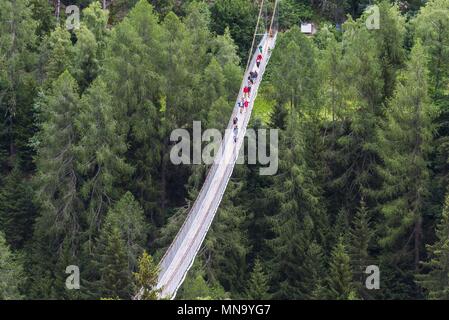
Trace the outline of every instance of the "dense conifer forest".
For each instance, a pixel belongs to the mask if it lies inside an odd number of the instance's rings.
[[[249,128],[279,128],[279,171],[274,175],[260,176],[258,164],[237,164],[215,218],[193,266],[176,296],[182,299],[449,299],[449,0],[408,1],[328,0],[282,0],[279,4],[279,35],[258,94]],[[101,0],[0,0],[0,299],[131,299],[143,287],[143,299],[158,298],[153,288],[157,277],[157,264],[183,222],[205,179],[208,165],[174,165],[170,160],[170,133],[177,128],[192,129],[193,121],[201,121],[203,128],[224,129],[231,114],[240,87],[258,14],[258,0]],[[66,267],[72,265],[80,266],[80,289],[68,291]],[[380,288],[372,290],[366,287],[366,267],[375,265],[380,271]],[[80,7],[80,26],[68,31],[66,9],[70,4]],[[381,18],[378,30],[366,27],[368,4],[376,4]],[[300,23],[313,21],[318,32],[311,37],[301,32]]]

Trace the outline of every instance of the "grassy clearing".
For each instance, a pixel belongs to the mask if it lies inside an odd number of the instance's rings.
[[[273,94],[271,94],[273,89],[271,85],[267,83],[262,83],[257,96],[256,100],[254,104],[253,117],[261,120],[263,124],[268,124],[270,120],[270,115],[275,104],[275,100],[271,98]]]

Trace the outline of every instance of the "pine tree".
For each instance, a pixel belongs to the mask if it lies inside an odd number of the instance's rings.
[[[316,74],[315,48],[312,42],[301,34],[298,28],[295,27],[280,38],[279,46],[285,54],[279,55],[273,54],[273,75],[276,88],[276,102],[285,106],[288,110],[286,129],[280,133],[279,162],[279,175],[274,178],[274,185],[269,188],[269,197],[273,199],[274,207],[270,209],[274,239],[269,241],[272,252],[271,266],[274,297],[282,299],[304,299],[311,298],[315,289],[319,285],[322,269],[312,255],[311,249],[316,255],[321,248],[327,245],[328,236],[327,232],[329,228],[323,198],[324,165],[322,161],[322,139],[320,139],[318,108],[320,101],[318,97],[319,79]],[[297,77],[300,73],[304,77]]]
[[[343,243],[341,238],[332,251],[331,257],[329,265],[329,273],[327,281],[327,299],[341,300],[354,299],[356,296],[355,289],[352,282],[352,278],[353,276],[350,264],[350,258],[346,251],[345,245]]]
[[[249,39],[251,39],[256,24],[257,8],[255,4],[249,1],[235,0],[221,0],[215,1],[211,9],[211,15],[212,19],[211,24],[211,29],[218,34],[224,34],[225,29],[229,28],[232,37],[239,47],[239,54],[242,60],[246,62],[248,52],[250,48],[250,44]]]
[[[88,209],[86,218],[88,225],[89,240],[95,235],[103,222],[107,211],[113,202],[119,200],[123,192],[120,183],[129,179],[133,169],[126,161],[125,154],[127,150],[126,139],[119,129],[119,125],[113,109],[111,96],[103,79],[99,77],[85,92],[81,100],[81,109],[76,118],[76,126],[80,134],[80,140],[76,147],[76,153],[79,165],[78,169],[81,173],[83,182],[81,188],[80,193],[87,204]]]
[[[364,272],[367,266],[370,265],[370,255],[369,251],[370,247],[370,243],[373,237],[373,233],[370,226],[369,215],[364,202],[362,201],[359,209],[355,215],[350,231],[349,240],[348,251],[351,261],[351,267],[354,273],[354,281],[360,296],[367,297],[367,293],[364,285]]]
[[[82,12],[82,23],[94,34],[97,45],[97,49],[96,56],[99,62],[103,62],[108,38],[110,34],[110,29],[109,31],[108,26],[109,10],[103,10],[99,1],[94,1],[86,8]]]
[[[88,286],[89,294],[95,297],[117,297],[125,299],[129,299],[134,292],[132,274],[136,270],[138,263],[138,258],[143,250],[143,246],[146,240],[146,224],[144,220],[143,211],[130,192],[127,192],[108,212],[101,228],[97,243],[90,258],[92,262],[88,267],[88,276],[91,280]],[[115,279],[118,281],[116,286],[108,281]]]
[[[31,283],[33,294],[37,297],[47,297],[54,294],[53,290],[55,269],[63,252],[67,250],[69,255],[75,256],[79,249],[80,234],[82,221],[81,213],[85,210],[78,193],[79,175],[75,153],[75,146],[79,138],[74,122],[79,109],[79,99],[76,82],[66,70],[53,84],[51,91],[45,99],[43,106],[41,130],[36,138],[37,152],[37,172],[32,183],[36,188],[35,200],[39,213],[36,221],[33,239],[31,258],[32,270]]]
[[[0,299],[3,300],[15,299],[19,299],[23,298],[20,292],[20,288],[23,281],[22,279],[24,275],[23,273],[22,266],[19,261],[17,256],[11,252],[9,247],[6,242],[3,232],[0,231]]]
[[[54,19],[54,15],[53,8],[48,0],[30,0],[29,2],[31,6],[33,19],[36,20],[37,24],[36,33],[41,39],[50,33],[53,28],[55,27],[56,19]]]
[[[349,219],[353,216],[362,196],[365,200],[368,208],[372,208],[374,201],[371,192],[379,187],[379,178],[375,168],[380,160],[374,148],[376,127],[382,118],[382,94],[383,84],[381,66],[379,59],[379,49],[376,43],[370,35],[364,24],[365,20],[361,19],[354,22],[350,17],[344,25],[345,30],[342,41],[342,49],[345,53],[342,58],[339,67],[343,74],[340,80],[350,85],[346,86],[339,84],[344,103],[339,114],[344,117],[341,128],[336,132],[331,143],[337,139],[337,143],[331,157],[334,170],[332,179],[329,186],[330,191],[342,196],[332,200],[335,204],[334,209],[342,209],[347,211]]]
[[[229,293],[225,292],[219,283],[208,281],[205,280],[204,264],[200,256],[199,259],[196,259],[192,267],[189,271],[187,275],[185,280],[178,291],[177,298],[181,299],[190,300],[210,300],[229,299],[230,297]]]
[[[143,211],[141,207],[130,192],[126,192],[122,198],[110,209],[107,215],[104,228],[107,230],[109,228],[115,228],[120,231],[121,237],[124,241],[128,258],[128,269],[133,270],[137,267],[137,260],[143,250],[143,247],[146,241],[147,233],[147,226],[144,217]]]
[[[151,255],[150,256],[145,250],[140,257],[138,261],[138,272],[134,273],[135,283],[140,299],[145,300],[157,300],[158,298],[159,290],[156,289],[159,271],[158,266],[154,261]]]
[[[433,96],[437,98],[448,95],[447,87],[449,83],[449,1],[445,0],[433,0],[428,2],[423,6],[413,22],[416,34],[416,38],[421,41],[429,57],[428,63],[429,75],[429,86]]]
[[[432,136],[432,120],[434,116],[434,107],[429,103],[427,82],[426,57],[422,45],[418,42],[413,48],[406,70],[402,74],[401,80],[396,89],[388,110],[387,121],[378,134],[380,151],[384,164],[380,169],[384,181],[380,194],[384,200],[381,210],[386,220],[384,235],[381,244],[387,248],[394,251],[397,256],[396,262],[409,258],[416,270],[420,259],[422,248],[422,228],[423,212],[426,207],[426,199],[429,195],[429,171],[428,164],[430,143]],[[412,236],[413,242],[407,241]]]
[[[0,190],[0,230],[4,231],[6,239],[10,246],[15,250],[20,249],[24,246],[27,241],[31,238],[33,229],[32,228],[36,214],[36,209],[32,201],[33,191],[29,181],[20,171],[16,166],[7,177],[5,177],[3,186]]]
[[[378,3],[379,13],[379,19],[382,26],[378,29],[371,30],[378,47],[379,47],[379,56],[381,64],[383,83],[383,100],[390,98],[393,93],[395,86],[396,75],[399,68],[402,67],[405,57],[404,43],[405,41],[405,17],[402,16],[400,12],[397,4],[392,4],[388,1],[383,0]]]
[[[256,259],[248,283],[246,292],[246,296],[250,299],[257,300],[264,300],[269,299],[270,296],[268,292],[269,290],[269,280],[263,269],[262,265],[259,259]]]
[[[28,0],[1,0],[0,5],[1,9],[0,16],[0,99],[0,158],[7,162],[0,163],[1,167],[13,168],[17,161],[24,169],[31,170],[33,153],[28,143],[34,132],[32,103],[36,90],[36,85],[33,72],[36,61],[36,56],[34,52],[36,41],[36,21],[32,18],[32,14]],[[2,153],[8,158],[1,157]]]
[[[38,219],[38,226],[36,230],[55,237],[55,245],[60,244],[58,238],[70,238],[73,246],[78,236],[79,226],[79,214],[82,210],[82,205],[78,197],[77,190],[78,185],[77,181],[78,175],[76,168],[76,161],[74,157],[74,148],[79,136],[74,124],[75,118],[79,110],[79,99],[77,86],[72,76],[66,70],[53,85],[52,91],[48,98],[42,127],[39,138],[37,165],[38,172],[34,181],[38,185],[37,196],[39,200],[41,215]]]
[[[100,278],[95,284],[95,291],[103,298],[111,298],[130,299],[133,292],[134,291],[131,272],[129,271],[126,247],[125,241],[123,240],[119,229],[115,227],[114,228],[103,231],[100,237],[98,257],[98,271],[100,274]]]
[[[108,90],[111,94],[112,109],[117,122],[119,134],[126,138],[127,151],[126,156],[130,165],[135,168],[133,174],[126,183],[125,188],[132,191],[138,198],[143,207],[145,214],[151,217],[151,222],[160,225],[164,219],[158,201],[162,189],[157,178],[160,172],[158,166],[161,160],[161,148],[160,135],[167,137],[159,125],[163,118],[157,113],[162,106],[160,102],[162,82],[162,78],[158,72],[163,63],[164,52],[161,44],[162,32],[161,28],[157,23],[157,18],[147,1],[140,0],[126,18],[113,29],[105,56],[104,75],[103,81],[108,84]]]
[[[73,60],[74,68],[73,73],[76,78],[80,88],[80,92],[83,92],[88,87],[98,74],[100,66],[99,65],[99,60],[97,56],[98,50],[98,45],[94,35],[87,27],[81,26],[76,32],[77,41],[73,49],[74,51],[74,62]]]
[[[50,88],[55,80],[66,70],[72,73],[74,57],[74,50],[71,39],[71,34],[59,25],[49,36],[45,38],[41,45],[40,50],[40,80],[44,82],[45,88]]]
[[[433,102],[438,109],[437,116],[434,121],[436,129],[435,138],[435,159],[432,164],[435,174],[436,188],[432,191],[440,200],[444,198],[449,180],[448,172],[449,144],[449,132],[448,128],[449,110],[449,37],[449,1],[445,0],[433,0],[427,2],[420,10],[411,24],[415,32],[415,40],[421,41],[427,54],[427,64],[429,71],[429,89]]]
[[[429,255],[429,259],[423,263],[424,267],[429,272],[425,274],[417,275],[418,283],[427,290],[427,295],[429,299],[440,299],[445,300],[449,299],[449,196],[446,196],[445,204],[440,221],[436,227],[435,233],[437,238],[434,244],[426,246]]]

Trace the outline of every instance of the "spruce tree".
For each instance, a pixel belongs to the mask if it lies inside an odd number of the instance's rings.
[[[422,42],[425,50],[428,54],[429,86],[432,95],[437,98],[443,96],[447,96],[447,88],[449,81],[449,0],[430,0],[420,9],[419,13],[413,21],[413,25],[416,33],[416,38]]]
[[[258,300],[262,300],[269,299],[270,296],[268,292],[269,290],[269,281],[268,277],[264,271],[261,263],[259,259],[256,259],[254,263],[253,269],[250,275],[250,278],[247,286],[246,295],[248,299]]]
[[[80,111],[76,118],[76,126],[81,138],[76,146],[76,154],[78,161],[78,166],[83,182],[79,192],[87,204],[86,220],[88,224],[88,235],[91,240],[102,225],[107,211],[113,202],[119,200],[123,193],[120,182],[127,181],[132,173],[133,168],[126,162],[125,155],[127,148],[125,136],[120,132],[117,118],[113,108],[111,95],[102,77],[95,80],[82,97]]]
[[[82,23],[94,34],[97,45],[97,49],[96,56],[99,62],[103,62],[104,58],[105,51],[110,32],[108,25],[109,11],[102,9],[99,1],[94,1],[86,8],[82,12]]]
[[[97,56],[98,52],[98,45],[94,35],[86,26],[81,26],[76,32],[77,41],[73,49],[74,53],[74,62],[73,60],[74,68],[73,73],[77,80],[80,88],[80,92],[83,92],[91,83],[96,77],[99,71],[99,60]]]
[[[36,44],[36,32],[37,23],[32,17],[32,13],[28,0],[1,0],[0,5],[1,9],[0,16],[0,123],[0,159],[4,162],[0,166],[9,170],[17,163],[21,164],[22,169],[31,170],[33,151],[29,146],[28,142],[36,130],[33,123],[33,99],[36,92],[36,85],[33,72],[36,62],[35,48]]]
[[[95,291],[103,298],[111,298],[130,299],[134,291],[132,279],[132,275],[128,267],[128,261],[125,241],[123,240],[119,229],[115,227],[110,228],[106,227],[108,229],[102,231],[99,242],[99,249],[97,258],[98,264],[98,271],[100,275],[100,279],[94,284]]]
[[[221,0],[215,1],[211,9],[211,15],[212,19],[211,24],[211,29],[218,34],[224,34],[226,28],[229,28],[231,35],[239,47],[239,55],[242,59],[242,61],[246,61],[250,47],[250,40],[254,31],[254,27],[256,26],[257,8],[255,4],[251,2],[239,0]]]
[[[3,186],[0,190],[0,230],[3,230],[7,241],[12,248],[16,250],[22,248],[32,235],[32,228],[36,214],[36,209],[32,201],[33,191],[30,181],[23,175],[16,166],[7,177],[5,177]]]
[[[354,217],[354,219],[350,230],[348,251],[351,261],[351,267],[354,273],[354,283],[357,288],[359,295],[365,298],[368,296],[364,286],[365,276],[364,272],[369,264],[370,266],[370,254],[369,252],[371,241],[373,237],[373,232],[371,229],[369,215],[364,202],[362,201],[358,210]]]
[[[88,267],[88,273],[91,280],[88,286],[89,295],[96,297],[113,298],[118,297],[124,299],[129,299],[134,292],[132,273],[136,270],[138,263],[138,258],[143,250],[146,238],[146,225],[141,208],[130,192],[127,192],[108,212],[101,228],[94,251],[90,257],[92,261]],[[109,283],[116,280],[117,284]]]
[[[383,100],[390,98],[393,93],[395,86],[396,75],[399,68],[402,67],[405,57],[404,43],[405,41],[405,17],[402,16],[400,12],[397,4],[392,4],[388,1],[383,0],[378,3],[379,13],[379,20],[381,24],[381,28],[372,30],[371,31],[379,49],[379,56],[381,64],[383,83]]]
[[[48,97],[44,118],[39,135],[37,165],[38,171],[35,178],[35,183],[39,186],[36,194],[41,214],[38,218],[37,233],[42,232],[57,241],[52,241],[57,247],[61,244],[60,240],[67,237],[71,239],[71,244],[74,245],[78,236],[79,226],[79,214],[82,210],[82,204],[77,193],[78,183],[78,173],[76,169],[76,162],[74,149],[79,137],[74,121],[80,107],[79,103],[78,88],[74,79],[66,70],[53,84],[52,91]]]
[[[32,8],[32,13],[33,19],[37,21],[36,33],[41,39],[50,33],[55,26],[56,18],[55,20],[54,15],[53,8],[49,2],[45,0],[30,0],[29,2]]]
[[[157,300],[159,291],[156,288],[158,277],[159,272],[158,265],[154,261],[151,255],[144,251],[138,260],[138,272],[134,273],[135,283],[140,299],[145,300]]]
[[[346,106],[343,111],[346,120],[341,131],[337,136],[336,150],[332,155],[335,171],[330,186],[330,191],[342,195],[338,201],[340,208],[347,211],[349,220],[353,216],[362,196],[365,200],[369,209],[374,201],[371,192],[379,187],[379,179],[376,169],[379,158],[374,148],[376,127],[382,118],[382,94],[383,84],[381,66],[379,59],[379,49],[376,43],[370,35],[364,24],[365,20],[361,18],[354,22],[350,17],[344,25],[346,31],[343,35],[342,44],[344,52],[340,68],[344,70],[341,80],[349,84],[343,87],[345,91],[343,95]]]
[[[82,221],[81,213],[85,210],[78,193],[79,175],[75,153],[75,146],[79,138],[74,122],[79,109],[79,100],[77,84],[73,77],[66,71],[53,83],[51,91],[46,98],[43,107],[41,130],[36,138],[37,152],[36,164],[38,169],[32,184],[36,187],[35,200],[39,213],[36,222],[33,237],[31,260],[32,265],[31,274],[31,283],[33,294],[39,297],[48,297],[54,294],[53,286],[58,262],[66,250],[70,256],[76,255],[79,249],[80,234]]]
[[[319,79],[316,74],[315,48],[311,42],[301,34],[298,28],[294,28],[280,37],[279,48],[284,49],[284,55],[273,53],[274,75],[276,86],[276,97],[277,103],[285,105],[288,111],[286,129],[280,133],[279,160],[279,175],[274,178],[274,185],[269,188],[268,196],[274,200],[275,205],[271,210],[272,230],[275,238],[270,241],[270,246],[273,251],[271,265],[274,297],[282,299],[306,299],[311,297],[321,278],[322,268],[318,266],[310,253],[312,249],[317,253],[316,248],[326,246],[328,237],[326,233],[329,228],[323,198],[324,165],[321,161],[322,143],[318,126],[319,120],[317,108],[319,101],[318,97]],[[305,76],[298,78],[298,73]]]
[[[22,279],[24,275],[22,266],[19,260],[17,255],[12,252],[6,242],[4,235],[2,231],[0,231],[0,300],[20,299],[24,297],[22,295],[20,292],[21,285],[23,281]]]
[[[397,256],[395,261],[410,261],[412,266],[417,270],[423,246],[422,231],[423,214],[429,194],[429,182],[430,174],[428,165],[431,139],[432,139],[432,120],[434,116],[434,107],[429,103],[427,80],[426,56],[422,45],[418,42],[412,49],[410,59],[402,75],[389,106],[386,123],[378,134],[380,148],[379,152],[384,163],[380,170],[384,182],[379,194],[382,200],[381,210],[386,220],[384,234],[381,244],[388,250],[392,250]],[[412,241],[407,241],[411,237]]]
[[[71,39],[71,34],[59,25],[55,30],[52,31],[50,35],[45,38],[40,47],[40,79],[44,84],[44,88],[50,88],[55,80],[66,70],[72,73],[74,57],[74,50]]]
[[[327,282],[327,298],[335,300],[344,300],[353,299],[357,296],[352,281],[353,276],[350,263],[350,258],[346,251],[345,245],[343,243],[341,238],[332,251],[329,266]]]
[[[143,0],[138,2],[125,19],[112,30],[109,45],[105,53],[104,76],[103,81],[108,84],[108,90],[111,94],[112,108],[118,127],[118,132],[126,138],[127,151],[126,156],[129,164],[135,168],[130,180],[125,182],[125,188],[132,191],[138,198],[143,207],[145,214],[151,217],[151,222],[159,225],[164,221],[158,201],[160,197],[161,187],[157,177],[159,173],[158,166],[161,160],[161,150],[160,133],[167,137],[160,127],[161,116],[157,112],[162,107],[160,98],[161,94],[162,78],[158,72],[158,65],[162,66],[164,53],[161,43],[162,32],[161,28],[157,23],[157,18],[148,2]]]
[[[449,299],[449,196],[447,196],[441,218],[435,230],[437,240],[431,245],[426,246],[429,256],[428,260],[423,263],[424,269],[429,271],[425,274],[417,275],[418,282],[427,292],[427,297],[430,299],[438,299],[445,300]]]

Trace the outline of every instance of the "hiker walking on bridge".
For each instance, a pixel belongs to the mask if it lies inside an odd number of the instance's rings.
[[[237,123],[234,127],[233,131],[234,133],[234,141],[236,144],[238,133],[238,127]]]
[[[258,54],[257,58],[256,59],[256,63],[258,69],[260,66],[260,65],[262,58],[262,54]]]
[[[243,96],[245,99],[249,97],[250,88],[247,86],[246,85],[243,89],[243,94],[244,94]]]

